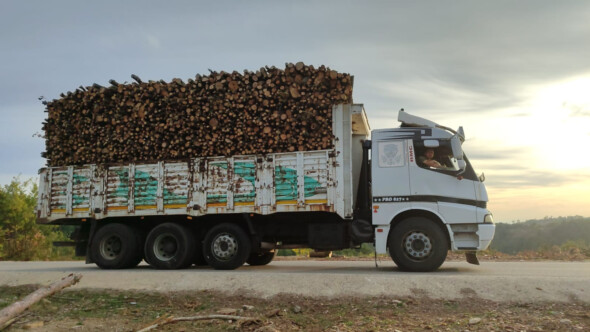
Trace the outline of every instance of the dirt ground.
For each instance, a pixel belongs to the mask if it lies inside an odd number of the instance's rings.
[[[214,319],[173,323],[157,327],[154,331],[342,331],[548,331],[590,331],[590,305],[581,303],[498,303],[476,298],[467,290],[461,300],[435,300],[424,297],[418,291],[414,296],[403,298],[382,297],[364,298],[316,298],[281,295],[268,299],[263,299],[237,295],[230,296],[212,291],[160,293],[121,291],[67,290],[35,305],[18,318],[6,331],[136,331],[151,325],[156,321],[172,317],[190,317],[217,314],[240,316],[245,319]],[[35,290],[35,286],[0,287],[0,307],[6,306]]]
[[[71,288],[38,303],[21,315],[4,331],[137,331],[156,323],[180,317],[195,317],[215,315],[239,316],[243,319],[212,319],[185,321],[161,325],[151,331],[256,331],[260,332],[283,331],[528,331],[590,331],[590,304],[573,300],[566,303],[537,302],[533,303],[511,302],[496,302],[479,298],[469,288],[462,292],[463,298],[454,300],[432,299],[415,289],[410,297],[342,297],[334,298],[310,297],[280,294],[271,298],[262,298],[236,294],[228,294],[210,291],[190,291],[165,293],[130,291],[94,290]],[[587,255],[576,252],[566,252],[554,257],[546,257],[542,254],[536,253],[513,256],[490,253],[479,256],[481,260],[588,260]],[[0,309],[21,299],[39,287],[35,285],[11,287],[0,285]],[[451,254],[448,260],[465,260],[463,255]],[[278,260],[302,259],[295,257],[277,257]],[[328,259],[344,260],[357,258],[333,257]]]

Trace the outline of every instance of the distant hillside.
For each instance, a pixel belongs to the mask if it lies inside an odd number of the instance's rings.
[[[527,250],[531,251],[549,248],[553,246],[560,246],[566,243],[574,244],[580,247],[586,248],[590,248],[590,218],[586,218],[578,216],[568,217],[548,218],[510,224],[506,223],[497,223],[495,236],[490,248],[497,251],[509,254],[513,254]]]

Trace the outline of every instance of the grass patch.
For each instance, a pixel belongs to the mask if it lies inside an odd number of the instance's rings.
[[[80,331],[93,330],[108,330],[131,331],[146,327],[159,317],[207,315],[230,309],[235,310],[237,315],[255,318],[254,321],[242,324],[234,321],[214,320],[178,323],[157,329],[161,331],[181,330],[220,331],[234,330],[253,331],[262,327],[269,331],[303,330],[308,331],[338,330],[342,331],[381,330],[504,330],[516,329],[523,330],[539,329],[550,330],[590,329],[590,305],[581,303],[498,303],[473,297],[454,300],[440,300],[420,297],[395,298],[385,296],[375,297],[314,298],[290,295],[281,295],[268,299],[225,294],[207,291],[159,293],[128,291],[82,290],[65,291],[42,301],[30,308],[8,331],[20,331],[25,329],[25,323],[43,321],[43,331],[62,331],[74,328]],[[0,288],[0,307],[4,307],[24,297],[37,288],[33,286],[4,287]],[[478,318],[474,326],[473,318]]]

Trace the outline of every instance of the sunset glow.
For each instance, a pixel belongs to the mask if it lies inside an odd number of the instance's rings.
[[[590,167],[590,153],[585,152],[590,146],[590,75],[558,83],[539,89],[535,94],[529,109],[531,114],[524,118],[532,125],[532,129],[538,128],[539,132],[535,135],[522,135],[521,140],[535,147],[538,159],[542,164],[543,168],[570,170]]]

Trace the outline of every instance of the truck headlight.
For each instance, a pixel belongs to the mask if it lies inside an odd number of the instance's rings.
[[[493,224],[494,223],[492,214],[486,214],[484,217],[484,223],[486,223]]]

